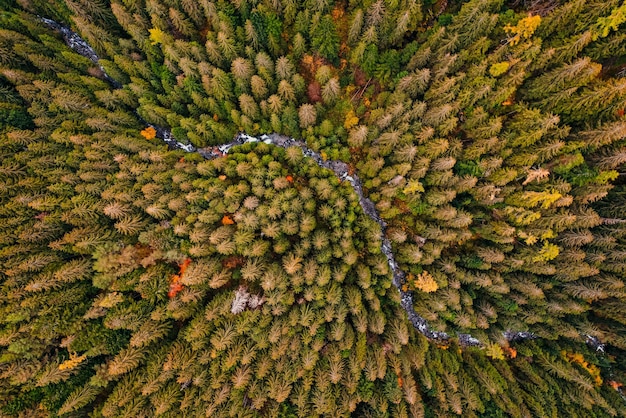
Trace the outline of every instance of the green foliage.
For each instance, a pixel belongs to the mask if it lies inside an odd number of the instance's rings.
[[[542,10],[506,9],[503,1],[473,0],[435,11],[441,2],[393,1],[339,2],[107,2],[37,0],[5,3],[0,20],[0,411],[11,416],[620,416],[625,408],[619,386],[626,382],[624,292],[626,203],[623,180],[625,134],[622,68],[624,4],[562,0],[558,7]],[[325,160],[320,164],[301,150],[251,142],[210,160],[202,159],[242,130],[249,134],[277,132],[303,140]],[[70,25],[101,55],[98,64],[73,52],[60,36],[37,19],[38,14]],[[445,330],[452,339],[429,341],[408,320],[395,285],[416,289],[413,309],[436,330]],[[350,181],[326,169],[331,159],[344,161],[350,176],[359,176],[371,205],[361,201]],[[204,147],[199,154],[170,150],[158,139],[167,128],[178,142]],[[381,238],[384,232],[407,283],[395,283]],[[457,332],[478,337],[483,348],[463,346]],[[530,330],[538,339],[522,341],[503,333]],[[434,7],[432,16],[422,20],[423,5]]]
[[[312,47],[323,57],[335,64],[338,64],[339,52],[339,44],[340,40],[334,23],[331,17],[325,14],[320,20],[318,24],[313,27],[311,31]]]
[[[26,130],[34,128],[32,119],[24,109],[16,106],[2,106],[0,109],[0,120],[3,122],[0,126],[0,130],[12,127]]]
[[[445,13],[438,16],[438,23],[439,25],[444,27],[449,25],[452,23],[453,15],[449,13]]]

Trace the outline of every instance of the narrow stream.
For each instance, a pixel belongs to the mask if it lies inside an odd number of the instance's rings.
[[[227,152],[234,146],[249,142],[263,142],[284,148],[295,147],[300,148],[305,156],[314,160],[319,166],[333,171],[340,180],[349,182],[359,198],[359,203],[365,214],[379,224],[381,229],[381,250],[386,257],[389,266],[393,274],[393,284],[401,294],[401,305],[407,313],[409,320],[415,328],[429,339],[441,341],[449,340],[450,336],[444,332],[432,330],[425,319],[418,315],[413,309],[413,296],[412,292],[402,290],[402,286],[405,282],[406,276],[405,272],[399,268],[393,253],[391,243],[386,235],[387,224],[379,215],[373,202],[368,198],[364,196],[362,183],[356,174],[349,175],[349,166],[345,162],[333,160],[324,160],[320,154],[308,148],[304,142],[279,134],[262,135],[257,138],[240,132],[232,142],[217,147],[220,153],[208,153],[198,150],[206,158],[213,158]],[[482,342],[468,334],[459,334],[459,342],[463,345],[481,346]]]
[[[451,338],[448,333],[431,329],[427,321],[416,313],[413,306],[413,293],[409,291],[403,291],[402,286],[406,280],[406,274],[398,266],[393,253],[391,243],[386,236],[386,223],[379,215],[373,202],[364,195],[361,181],[356,174],[349,175],[349,166],[342,161],[324,160],[320,154],[308,148],[304,142],[279,134],[262,135],[257,138],[243,133],[238,134],[232,141],[216,147],[197,149],[192,145],[179,142],[173,137],[169,129],[150,124],[137,114],[138,119],[146,125],[151,126],[156,130],[157,136],[169,145],[173,149],[181,149],[187,152],[197,152],[207,159],[215,158],[226,154],[234,146],[241,145],[247,142],[256,142],[260,141],[285,148],[295,146],[300,148],[305,156],[314,159],[319,166],[332,170],[339,179],[349,181],[358,197],[361,207],[366,214],[380,225],[381,231],[381,250],[385,255],[393,275],[393,284],[399,291],[401,298],[401,304],[414,328],[429,339],[441,342],[445,342]],[[77,53],[90,59],[94,64],[99,64],[99,57],[90,45],[75,32],[63,25],[52,20],[40,17],[41,21],[50,28],[61,33],[67,45]],[[539,338],[535,333],[524,331],[507,331],[502,334],[509,342],[518,342],[523,340]],[[469,334],[457,334],[459,344],[463,346],[485,346],[481,341]],[[597,338],[585,335],[587,343],[597,351],[603,353],[605,346]],[[122,84],[109,76],[101,65],[100,67],[106,80],[116,89],[122,88]]]

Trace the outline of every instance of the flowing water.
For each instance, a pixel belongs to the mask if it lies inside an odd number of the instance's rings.
[[[279,134],[272,134],[255,137],[240,132],[232,141],[215,147],[198,149],[192,145],[179,142],[174,138],[169,129],[150,124],[137,115],[140,120],[147,126],[151,126],[157,131],[157,137],[163,140],[171,149],[181,149],[187,152],[198,152],[207,159],[219,157],[225,155],[232,147],[249,142],[261,142],[287,148],[294,146],[300,148],[305,156],[314,159],[319,166],[332,170],[340,180],[349,182],[358,196],[361,207],[366,215],[378,223],[381,229],[381,251],[385,254],[388,264],[393,275],[393,284],[400,293],[401,304],[414,328],[429,339],[444,342],[452,337],[446,332],[433,330],[425,319],[416,313],[413,306],[413,293],[402,288],[406,280],[406,274],[398,265],[395,259],[391,244],[385,233],[387,225],[378,213],[373,202],[364,195],[362,184],[356,174],[349,174],[349,167],[345,162],[333,160],[326,160],[318,153],[308,148],[304,142]],[[99,57],[91,46],[76,33],[62,24],[46,18],[40,18],[42,22],[52,29],[61,33],[67,45],[79,54],[88,58],[94,63],[99,65]],[[535,333],[524,331],[506,331],[503,335],[505,339],[512,342],[539,338]],[[459,344],[463,346],[484,346],[481,341],[469,334],[456,334]],[[596,338],[587,335],[587,343],[599,351],[604,352],[604,345]],[[114,89],[122,88],[122,84],[109,76],[101,65],[100,67],[105,78]]]

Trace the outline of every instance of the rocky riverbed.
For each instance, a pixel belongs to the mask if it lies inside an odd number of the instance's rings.
[[[170,129],[150,124],[137,115],[140,121],[148,126],[152,126],[156,131],[156,136],[164,141],[171,149],[179,149],[189,152],[197,152],[207,159],[225,156],[232,147],[249,142],[263,142],[285,148],[294,146],[300,148],[305,156],[314,159],[319,166],[332,170],[339,179],[349,182],[358,196],[360,204],[365,214],[379,224],[381,229],[381,250],[385,255],[393,275],[393,284],[399,291],[401,304],[407,314],[408,319],[415,329],[431,340],[442,342],[448,341],[452,337],[446,332],[433,330],[425,319],[416,313],[413,306],[413,293],[409,291],[404,291],[402,286],[406,279],[406,273],[400,269],[395,259],[391,244],[385,233],[387,225],[385,221],[381,218],[372,201],[364,195],[362,183],[356,174],[350,174],[349,166],[345,162],[334,160],[326,160],[318,153],[312,150],[302,141],[275,133],[255,137],[242,133],[237,134],[233,140],[218,146],[198,149],[192,145],[179,142],[173,136]],[[79,54],[89,59],[100,67],[106,79],[114,89],[122,88],[121,84],[108,75],[105,70],[99,63],[99,57],[93,48],[75,32],[63,25],[50,19],[40,18],[43,24],[60,33],[69,47]],[[511,342],[538,338],[536,334],[526,331],[506,331],[503,335],[505,339]],[[457,338],[461,346],[484,346],[481,341],[469,334],[457,334]],[[587,336],[587,342],[593,347],[604,350],[604,346],[594,337]],[[426,241],[422,239],[422,244]]]

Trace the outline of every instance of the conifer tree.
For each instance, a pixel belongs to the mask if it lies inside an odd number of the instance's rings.
[[[503,2],[496,0],[473,0],[439,10],[415,1],[334,3],[323,1],[217,2],[188,0],[159,2],[56,0],[5,3],[0,18],[0,390],[0,416],[381,416],[502,416],[623,416],[624,294],[623,92],[624,8],[620,1]],[[240,130],[250,135],[278,133],[297,140],[276,139],[220,149]],[[204,147],[197,153],[166,149],[162,137],[174,148]]]

